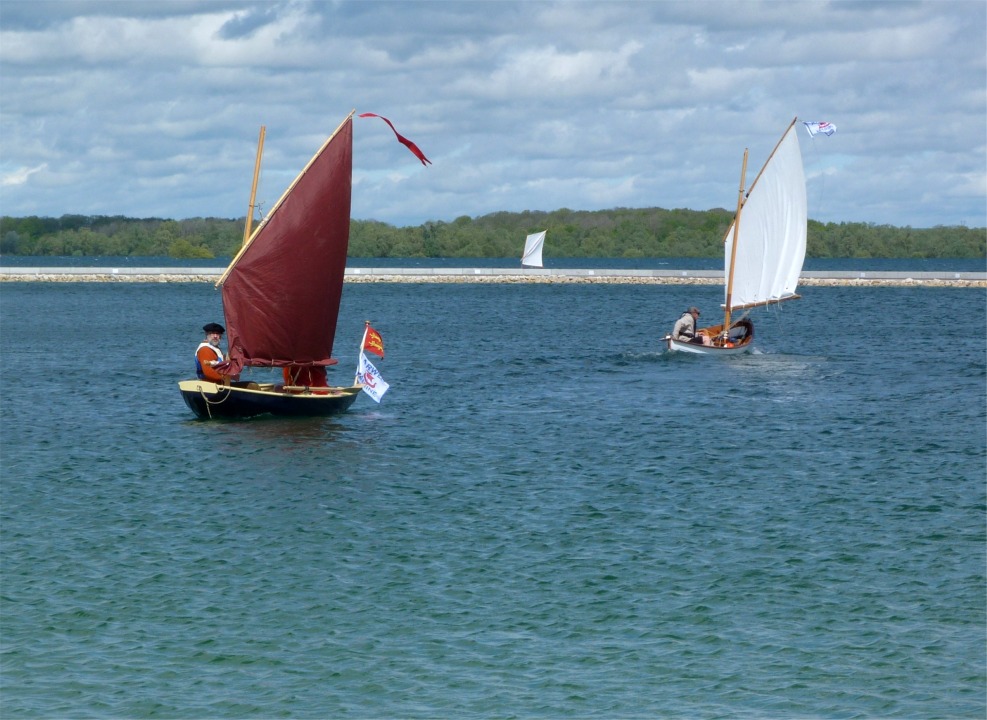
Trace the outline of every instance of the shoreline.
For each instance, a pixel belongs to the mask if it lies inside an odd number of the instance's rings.
[[[712,270],[604,270],[582,269],[526,269],[521,271],[511,268],[346,268],[345,283],[455,283],[556,284],[586,283],[664,285],[723,285],[723,272]],[[61,282],[216,283],[225,268],[88,268],[66,267],[2,267],[0,271],[0,282]],[[800,286],[913,286],[987,288],[987,272],[949,272],[804,271],[800,279]]]

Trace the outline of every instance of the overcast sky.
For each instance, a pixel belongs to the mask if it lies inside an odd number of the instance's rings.
[[[722,2],[710,0],[616,2],[359,2],[199,0],[114,1],[4,0],[0,5],[0,213],[14,216],[80,214],[175,218],[245,216],[260,126],[267,126],[258,202],[268,209],[349,110],[386,115],[434,164],[425,168],[378,119],[354,119],[353,217],[404,226],[502,211],[663,207],[701,210],[734,207],[744,147],[750,147],[749,183],[790,120],[829,121],[839,128],[833,137],[799,135],[807,179],[810,218],[825,222],[862,222],[919,227],[987,224],[987,3],[983,0]]]

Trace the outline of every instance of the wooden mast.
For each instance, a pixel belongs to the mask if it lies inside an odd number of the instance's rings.
[[[284,192],[281,197],[263,219],[258,227],[256,233],[260,230],[280,208],[295,186],[306,173],[309,168],[329,145],[347,122],[351,121],[352,117],[355,113],[354,108],[333,132],[331,136],[327,139],[294,180]],[[253,238],[253,233],[242,246],[219,279],[215,282],[215,287],[220,287],[224,282],[248,247]]]
[[[251,235],[253,212],[254,213],[256,192],[260,170],[263,147],[265,135],[265,126],[261,126],[260,130],[251,192],[243,239],[244,246]]]
[[[725,337],[729,337],[731,317],[731,308],[735,265],[741,213],[744,201],[745,180],[749,149],[745,148],[739,187],[737,209],[734,222],[734,229],[730,260],[727,277],[724,322],[721,330]]]

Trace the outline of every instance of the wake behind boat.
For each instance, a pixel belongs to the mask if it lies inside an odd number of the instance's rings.
[[[795,292],[804,261],[807,232],[807,204],[804,173],[794,118],[745,195],[745,181],[748,151],[744,151],[737,207],[734,219],[724,237],[725,294],[723,324],[696,329],[692,338],[664,336],[668,350],[705,355],[722,356],[746,352],[751,349],[754,336],[754,327],[746,312],[738,319],[733,319],[733,312],[799,298]]]
[[[361,383],[340,387],[248,382],[236,380],[244,367],[288,368],[295,377],[323,377],[325,368],[338,363],[331,357],[344,278],[350,222],[353,129],[351,112],[309,162],[252,234],[245,230],[249,237],[216,285],[222,288],[223,307],[228,329],[229,359],[216,368],[230,380],[221,383],[200,379],[180,381],[179,386],[184,401],[199,418],[241,418],[264,414],[303,416],[330,415],[348,410],[363,387]]]

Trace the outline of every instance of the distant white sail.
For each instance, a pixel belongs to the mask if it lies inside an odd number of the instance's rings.
[[[807,204],[804,173],[797,135],[793,124],[782,139],[750,189],[740,217],[731,309],[749,307],[781,301],[794,296],[805,256],[807,225]],[[724,262],[728,274],[735,231],[732,225],[726,236]]]
[[[521,262],[523,266],[532,267],[543,267],[542,254],[546,231],[527,235],[525,245]]]

